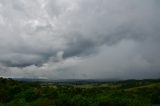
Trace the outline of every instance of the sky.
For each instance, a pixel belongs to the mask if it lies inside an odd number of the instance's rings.
[[[21,78],[30,78],[53,79],[107,79],[111,78],[122,79],[132,79],[155,78],[160,78],[160,4],[160,0],[0,0],[0,77]]]

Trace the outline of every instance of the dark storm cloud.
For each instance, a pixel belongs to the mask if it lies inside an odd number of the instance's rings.
[[[159,47],[160,43],[160,23],[159,19],[160,15],[159,9],[160,2],[157,0],[122,0],[56,0],[17,0],[13,1],[9,0],[0,0],[0,75],[3,76],[17,77],[18,76],[23,77],[68,78],[106,78],[110,77],[129,78],[144,78],[159,77],[160,61],[159,62],[160,55],[160,51]]]

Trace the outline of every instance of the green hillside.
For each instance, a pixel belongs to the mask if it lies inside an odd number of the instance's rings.
[[[10,79],[6,79],[0,78],[0,106],[160,106],[160,80],[131,80],[114,82],[102,83],[71,84],[52,83],[28,82],[17,81]]]

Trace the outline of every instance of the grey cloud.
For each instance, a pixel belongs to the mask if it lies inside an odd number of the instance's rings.
[[[160,52],[159,46],[160,36],[159,5],[158,0],[133,0],[111,0],[57,0],[17,0],[13,1],[9,0],[0,0],[0,40],[1,38],[0,47],[0,75],[7,76],[37,77],[56,78],[64,78],[62,77],[71,78],[84,78],[119,77],[123,77],[127,78],[132,77],[136,78],[145,77],[158,77],[160,61],[158,60]],[[126,76],[125,73],[129,73]]]

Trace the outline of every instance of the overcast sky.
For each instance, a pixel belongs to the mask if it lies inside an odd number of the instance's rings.
[[[32,78],[62,79],[75,79],[112,78],[119,78],[123,79],[134,78],[160,78],[160,0],[0,0],[0,76],[5,77]]]

